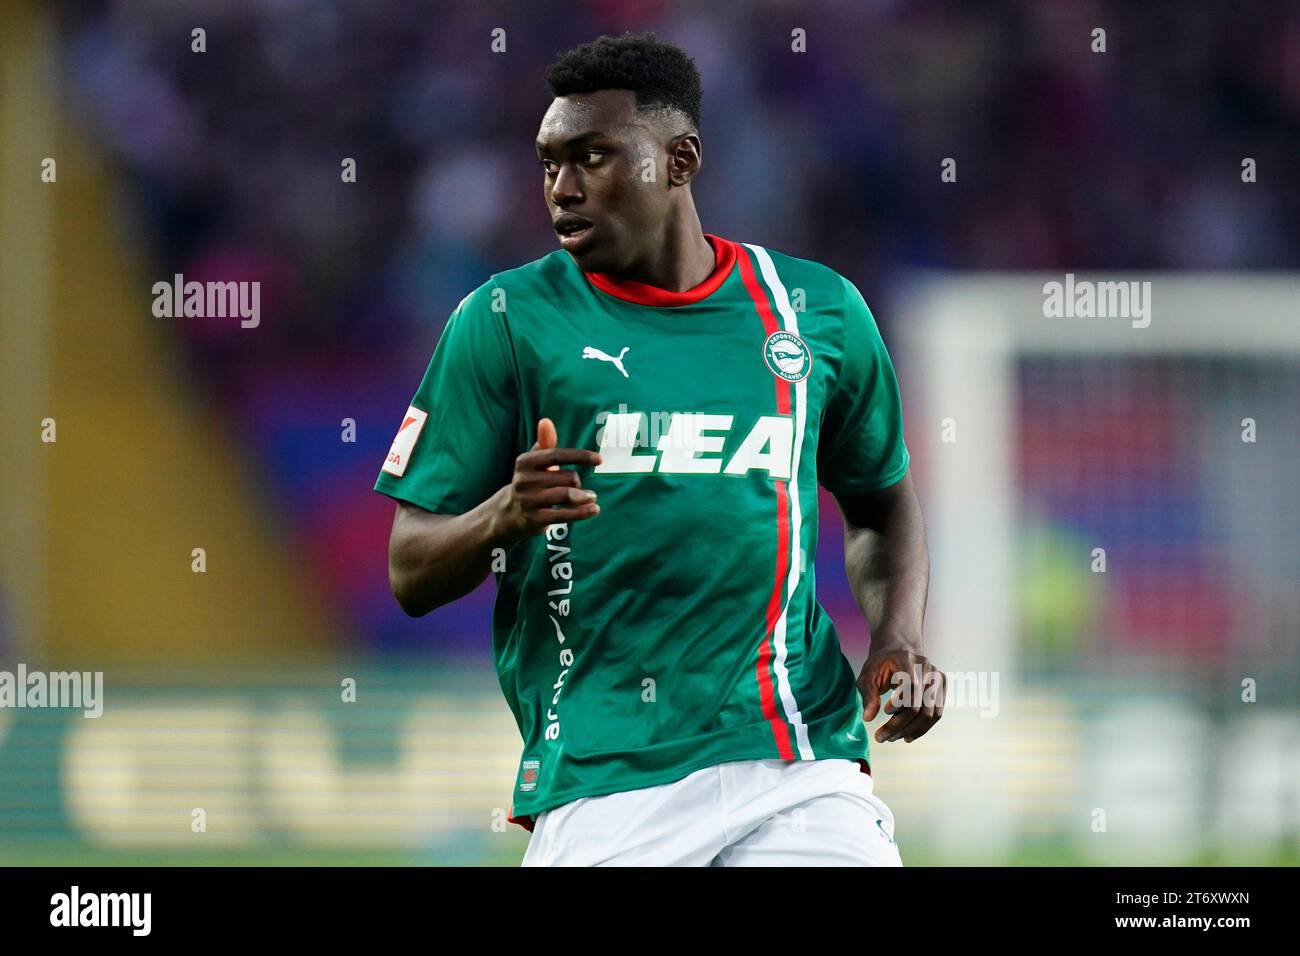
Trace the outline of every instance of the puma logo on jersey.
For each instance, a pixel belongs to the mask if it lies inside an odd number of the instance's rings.
[[[650,473],[743,475],[754,469],[766,470],[773,479],[790,479],[794,425],[789,416],[760,416],[740,445],[725,463],[721,456],[735,416],[700,413],[672,413],[666,430],[660,435],[653,451],[643,451],[650,444],[640,438],[647,418],[643,412],[607,414],[597,436],[602,463],[594,469],[596,473],[646,474]]]
[[[624,347],[616,358],[602,351],[593,347],[588,346],[583,348],[582,359],[594,359],[611,363],[616,366],[626,379],[629,375],[623,365],[622,360],[629,350],[630,347]]]

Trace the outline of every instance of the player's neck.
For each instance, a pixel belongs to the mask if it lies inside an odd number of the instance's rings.
[[[683,292],[694,288],[708,279],[715,269],[716,259],[714,248],[704,237],[697,213],[692,205],[686,208],[681,217],[670,223],[660,246],[618,278],[642,283],[672,292]]]

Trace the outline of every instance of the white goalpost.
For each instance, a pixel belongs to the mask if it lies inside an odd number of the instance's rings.
[[[1026,837],[1078,840],[1081,849],[1111,859],[1125,848],[1173,860],[1203,836],[1209,808],[1187,793],[1220,793],[1231,784],[1206,771],[1214,753],[1236,762],[1284,760],[1299,778],[1295,750],[1246,758],[1223,751],[1191,685],[1220,677],[1192,651],[1182,654],[1175,606],[1158,653],[1126,649],[1146,646],[1140,605],[1130,634],[1119,633],[1085,598],[1078,603],[1078,647],[1048,680],[1031,665],[1043,655],[1027,649],[1022,587],[1048,571],[1022,559],[1027,502],[1022,483],[1022,462],[1035,462],[1035,431],[1023,429],[1034,395],[1050,398],[1061,430],[1090,427],[1090,402],[1116,388],[1132,400],[1140,418],[1150,381],[1177,397],[1203,450],[1187,483],[1206,492],[1194,515],[1157,500],[1149,510],[1173,529],[1136,530],[1156,542],[1177,536],[1178,522],[1223,531],[1224,576],[1236,575],[1237,610],[1266,620],[1251,596],[1294,634],[1296,605],[1266,596],[1289,560],[1278,546],[1296,526],[1294,489],[1300,466],[1300,277],[1279,274],[917,275],[905,285],[888,343],[898,365],[914,471],[925,511],[932,567],[926,650],[953,679],[944,720],[919,751],[881,753],[881,766],[921,811],[936,851],[948,860],[997,859]],[[1060,472],[1107,490],[1128,481],[1122,455],[1106,458],[1106,475],[1089,475],[1091,446],[1070,432],[1051,445]],[[1296,649],[1232,633],[1233,655],[1294,675]],[[1080,534],[1075,575],[1087,585],[1100,554],[1105,587],[1132,585],[1127,567],[1103,564],[1109,540],[1090,540]],[[1297,831],[1294,784],[1282,783],[1252,798],[1283,833]],[[1115,285],[1147,282],[1149,316],[1100,316]],[[1090,287],[1098,293],[1091,305],[1062,312],[1059,298]],[[1124,676],[1144,669],[1150,678],[1170,677],[1172,690],[1162,694]],[[1245,392],[1214,361],[1251,369]],[[1151,409],[1143,428],[1173,428],[1166,409]],[[1037,392],[1021,390],[1026,362],[1040,365]],[[1300,730],[1294,692],[1280,718]],[[1232,700],[1238,675],[1224,674],[1222,693]],[[1242,709],[1224,719],[1252,721],[1258,712]],[[1176,556],[1191,549],[1179,538],[1166,549]],[[1232,825],[1222,820],[1213,832],[1227,841]],[[1162,570],[1143,569],[1160,592]]]

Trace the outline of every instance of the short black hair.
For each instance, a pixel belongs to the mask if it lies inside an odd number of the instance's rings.
[[[653,32],[634,34],[629,32],[618,38],[605,35],[560,54],[546,72],[545,79],[553,97],[560,97],[612,89],[627,89],[634,92],[637,109],[670,108],[679,111],[689,118],[696,132],[700,129],[702,92],[700,76],[692,58],[680,47],[659,40]]]

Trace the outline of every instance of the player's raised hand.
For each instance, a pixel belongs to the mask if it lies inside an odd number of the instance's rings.
[[[857,682],[865,703],[863,721],[869,723],[881,709],[881,696],[892,689],[889,699],[884,704],[885,713],[892,715],[876,732],[875,740],[881,743],[899,739],[910,742],[923,735],[941,718],[946,691],[946,676],[924,656],[904,646],[887,643],[877,649],[873,647]]]
[[[592,518],[599,513],[595,492],[583,489],[577,471],[560,467],[566,465],[596,466],[603,460],[598,453],[589,450],[557,447],[557,433],[554,423],[548,418],[539,420],[536,443],[516,459],[514,474],[503,503],[503,518],[507,537],[517,538],[542,532],[548,525]]]

